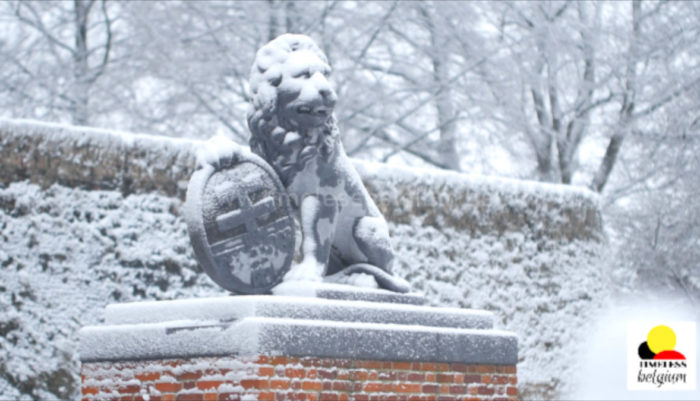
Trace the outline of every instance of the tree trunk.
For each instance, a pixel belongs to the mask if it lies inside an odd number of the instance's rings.
[[[73,54],[74,64],[74,77],[75,87],[73,93],[73,107],[72,120],[74,125],[87,125],[89,122],[88,107],[89,101],[89,90],[90,84],[88,81],[89,77],[87,32],[88,26],[88,16],[91,5],[83,0],[74,0],[75,36],[75,50]]]
[[[633,0],[632,5],[632,30],[630,40],[629,51],[626,69],[625,92],[622,106],[620,110],[618,128],[611,138],[600,166],[590,186],[594,190],[598,192],[602,192],[608,180],[613,168],[625,137],[631,128],[635,103],[636,79],[636,66],[638,55],[638,41],[640,32],[641,0]]]
[[[438,158],[448,169],[460,171],[460,159],[457,149],[457,134],[456,117],[452,101],[451,86],[449,80],[447,67],[448,51],[444,48],[447,41],[440,36],[439,28],[435,22],[435,14],[424,5],[420,9],[429,30],[431,43],[430,54],[433,70],[433,76],[434,82],[437,87],[437,92],[435,99],[440,137],[437,148],[438,152]]]

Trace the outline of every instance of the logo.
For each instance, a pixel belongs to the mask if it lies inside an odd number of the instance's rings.
[[[627,361],[627,382],[629,390],[694,390],[696,385],[696,330],[694,322],[675,322],[662,324],[642,322],[629,322],[627,333],[628,344]]]

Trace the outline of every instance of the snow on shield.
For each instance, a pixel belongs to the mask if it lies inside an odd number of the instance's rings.
[[[240,148],[228,149],[219,147],[215,151],[223,156],[200,154],[197,170],[192,177],[188,186],[185,216],[191,241],[198,261],[205,271],[217,284],[230,291],[249,294],[268,293],[270,289],[281,282],[284,275],[289,269],[293,258],[295,239],[294,222],[286,193],[279,180],[267,163],[255,155]],[[218,146],[211,144],[209,153]]]

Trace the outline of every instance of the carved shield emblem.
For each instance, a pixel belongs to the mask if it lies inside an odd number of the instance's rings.
[[[185,213],[190,237],[198,262],[215,282],[227,290],[238,293],[251,294],[269,293],[270,289],[281,282],[284,275],[289,269],[294,255],[295,239],[294,221],[286,192],[271,167],[263,160],[255,155],[241,153],[219,163],[216,167],[208,164],[194,173],[188,187]]]

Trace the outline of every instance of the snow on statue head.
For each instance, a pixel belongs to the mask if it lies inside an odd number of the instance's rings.
[[[364,283],[372,277],[379,287],[405,293],[410,289],[405,281],[390,274],[394,258],[385,220],[364,187],[359,176],[348,159],[341,143],[333,113],[336,100],[336,95],[328,79],[331,69],[325,56],[312,39],[303,35],[283,34],[265,45],[257,53],[250,74],[252,101],[248,115],[251,150],[271,165],[283,184],[300,221],[302,232],[302,262],[292,267],[284,281],[302,280],[319,281],[326,275],[328,281]]]

